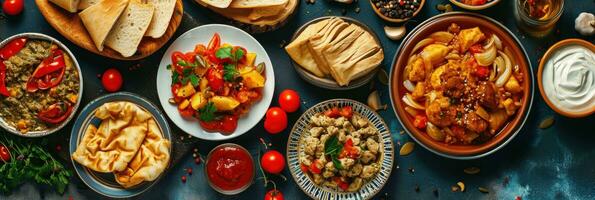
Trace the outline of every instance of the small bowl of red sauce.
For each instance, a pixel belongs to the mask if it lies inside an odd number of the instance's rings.
[[[252,183],[254,178],[255,172],[254,162],[252,157],[246,149],[239,145],[231,143],[226,143],[218,146],[211,150],[207,157],[205,172],[209,184],[212,188],[220,193],[227,195],[232,195],[240,193],[248,188]]]

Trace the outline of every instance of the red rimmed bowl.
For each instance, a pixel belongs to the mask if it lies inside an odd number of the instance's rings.
[[[425,148],[432,152],[442,156],[454,159],[473,159],[482,157],[490,154],[500,149],[512,140],[522,128],[528,116],[532,103],[534,92],[534,78],[529,59],[526,52],[519,41],[510,30],[496,21],[488,17],[478,14],[462,12],[450,12],[432,17],[418,25],[404,40],[397,52],[393,61],[390,76],[390,91],[391,103],[394,111],[401,124],[410,136],[418,143]],[[483,30],[497,35],[502,40],[503,46],[509,47],[515,60],[524,76],[522,85],[523,89],[523,98],[521,107],[518,110],[514,117],[510,118],[505,126],[498,131],[492,138],[485,142],[480,144],[458,145],[460,144],[449,144],[433,140],[425,131],[418,130],[413,124],[413,119],[404,109],[405,105],[401,98],[405,93],[406,89],[403,85],[403,78],[402,74],[410,54],[416,44],[434,32],[446,30],[451,23],[455,23],[459,25],[461,29],[474,27],[478,27]]]

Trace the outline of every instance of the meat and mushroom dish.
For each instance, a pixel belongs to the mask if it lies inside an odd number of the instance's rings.
[[[444,31],[435,32],[421,41],[414,47],[404,71],[403,85],[407,89],[402,94],[402,100],[405,104],[405,109],[416,128],[424,131],[434,140],[450,144],[478,144],[488,141],[504,127],[508,121],[518,114],[517,110],[521,107],[523,99],[523,75],[515,61],[509,47],[506,47],[497,35],[483,31],[478,27],[474,27],[463,29],[458,25],[453,23]]]
[[[299,152],[299,160],[301,169],[316,185],[323,186],[348,192],[353,192],[357,191],[368,181],[372,180],[380,170],[380,162],[382,159],[382,146],[379,139],[379,131],[365,118],[352,111],[352,107],[345,106],[341,108],[335,107],[324,112],[316,114],[310,118],[310,123],[307,131],[301,139],[301,146]]]
[[[34,39],[23,37],[9,41],[4,47],[0,48],[0,117],[10,126],[23,133],[34,131],[43,131],[61,125],[71,114],[79,98],[79,73],[73,61],[68,54],[57,45],[45,40]]]

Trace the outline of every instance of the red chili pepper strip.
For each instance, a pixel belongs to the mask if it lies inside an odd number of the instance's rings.
[[[65,62],[62,50],[56,49],[52,51],[52,55],[49,57],[43,60],[42,62],[37,68],[33,74],[34,79],[35,78],[39,78],[44,76],[48,74],[59,70],[65,67]]]
[[[71,105],[68,103],[59,102],[51,105],[45,110],[39,112],[38,115],[38,119],[39,119],[47,123],[56,124],[63,122],[67,118],[68,118],[73,109]]]
[[[10,96],[10,95],[5,84],[6,71],[6,67],[1,58],[0,61],[0,94],[7,97]]]
[[[17,38],[11,41],[6,45],[2,48],[0,50],[0,58],[4,60],[6,60],[19,52],[25,45],[27,41],[27,38],[23,37],[19,38]]]

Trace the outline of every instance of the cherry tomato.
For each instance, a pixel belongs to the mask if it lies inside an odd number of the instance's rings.
[[[341,108],[340,115],[344,117],[349,119],[350,118],[353,116],[353,110],[351,106],[345,106]]]
[[[178,92],[181,87],[181,84],[179,83],[175,83],[177,84],[173,84],[171,87],[172,96],[173,96],[175,102],[178,103],[182,102],[184,99],[184,98],[177,95]]]
[[[1,144],[0,145],[0,159],[5,162],[9,162],[11,158],[9,150],[7,147]]]
[[[183,110],[178,109],[179,112],[182,117],[189,118],[193,117],[196,112],[196,111],[191,108],[191,106],[189,106],[189,107]]]
[[[219,91],[224,86],[224,82],[222,74],[219,70],[213,68],[209,68],[207,72],[206,77],[208,81],[208,86],[214,91]]]
[[[21,13],[24,7],[24,1],[22,0],[5,0],[2,6],[3,11],[8,15],[17,15]]]
[[[276,134],[282,132],[287,126],[287,116],[285,112],[285,111],[278,107],[271,107],[267,112],[265,118],[264,126],[266,131],[272,134]]]
[[[299,94],[296,91],[289,89],[282,91],[279,98],[279,104],[281,108],[287,112],[291,113],[297,111],[299,108],[301,104],[300,103],[300,98]]]
[[[320,161],[317,159],[312,163],[310,165],[309,171],[314,174],[320,174],[322,169],[322,166],[318,166],[321,165]]]
[[[414,121],[413,123],[416,128],[421,129],[425,129],[428,121],[427,117],[423,114],[417,114],[415,117]]]
[[[278,190],[274,189],[269,191],[268,191],[265,196],[264,200],[284,200],[283,194]]]
[[[262,156],[261,161],[261,165],[264,170],[265,171],[272,174],[278,174],[284,170],[285,166],[285,160],[282,154],[279,152],[275,150],[269,150]]]
[[[338,107],[334,107],[324,112],[324,115],[328,116],[326,117],[335,118],[339,118],[337,117],[341,116],[341,111]]]
[[[205,121],[199,120],[199,122],[202,128],[207,131],[209,132],[213,132],[219,130],[221,126],[221,122],[216,120],[207,122]]]
[[[301,165],[300,163],[300,169],[303,171],[301,172],[307,173],[309,170],[308,166],[302,163]]]
[[[221,132],[226,133],[232,133],[236,130],[238,122],[238,117],[234,115],[225,115],[222,120],[221,122],[221,126],[220,128]]]
[[[121,74],[118,70],[114,68],[110,68],[103,73],[102,78],[102,84],[106,91],[110,92],[114,92],[118,91],[122,87],[123,81],[122,75]]]

